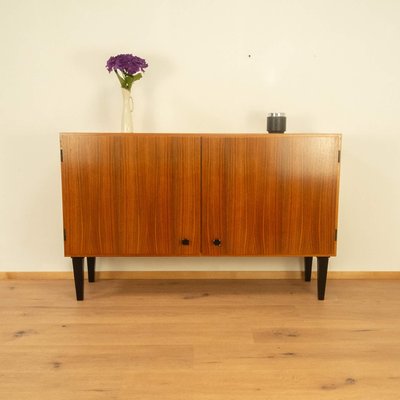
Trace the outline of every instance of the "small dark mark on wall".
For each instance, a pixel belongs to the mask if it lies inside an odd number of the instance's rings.
[[[294,356],[297,354],[293,352],[288,352],[286,353],[282,353],[282,355],[287,356]]]
[[[67,327],[67,325],[62,325],[62,329],[63,328]]]
[[[352,385],[356,383],[356,380],[352,378],[347,378],[345,382],[347,384]]]
[[[52,363],[53,368],[55,369],[59,369],[61,367],[62,363],[57,361],[56,361]]]
[[[10,286],[9,288],[10,290],[14,290],[15,288],[15,286]]]

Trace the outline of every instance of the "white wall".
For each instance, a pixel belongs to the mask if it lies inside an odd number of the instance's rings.
[[[150,65],[143,79],[134,84],[135,130],[149,132],[265,132],[266,112],[283,111],[288,114],[288,132],[343,132],[343,144],[338,255],[330,264],[332,270],[400,270],[400,191],[399,187],[400,153],[400,0],[201,0],[147,0],[142,2],[130,0],[40,0],[34,1],[0,0],[1,69],[0,110],[0,271],[70,271],[70,261],[63,257],[60,171],[58,137],[59,131],[115,131],[119,129],[121,105],[119,86],[115,76],[108,74],[104,67],[109,56],[124,52],[131,52],[145,58]],[[300,268],[301,260],[253,258],[103,259],[98,263],[102,269],[220,269],[287,270]]]

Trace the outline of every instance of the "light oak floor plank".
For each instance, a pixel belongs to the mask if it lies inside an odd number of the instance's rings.
[[[396,400],[400,398],[400,280],[328,280],[326,301],[316,300],[316,281],[309,283],[298,280],[108,280],[85,285],[85,302],[76,302],[72,280],[2,280],[0,286],[0,399],[15,400],[113,399],[117,400],[140,399],[278,400],[363,399]]]

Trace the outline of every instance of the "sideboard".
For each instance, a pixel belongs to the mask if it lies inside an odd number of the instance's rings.
[[[329,257],[336,256],[341,134],[204,134],[86,133],[60,133],[61,156],[64,244],[65,256],[72,258],[77,301],[84,298],[83,263],[87,257],[89,283],[95,281],[95,257],[175,256],[287,256],[304,258],[305,280],[310,282],[313,257],[317,257],[317,275],[318,299],[324,300]]]

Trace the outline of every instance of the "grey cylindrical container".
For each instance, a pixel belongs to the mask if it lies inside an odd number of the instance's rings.
[[[286,129],[286,117],[285,113],[269,113],[267,117],[267,129],[268,133],[284,133]]]

